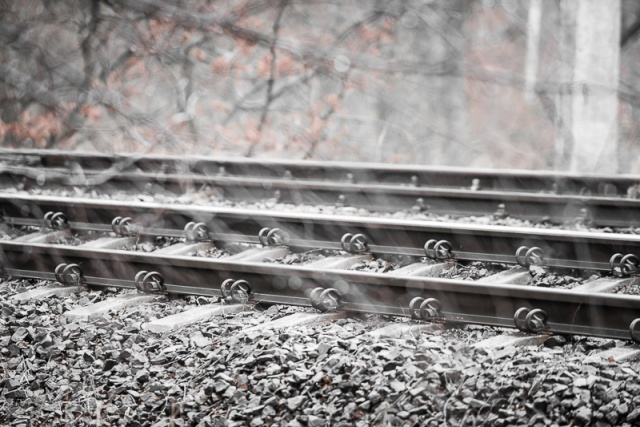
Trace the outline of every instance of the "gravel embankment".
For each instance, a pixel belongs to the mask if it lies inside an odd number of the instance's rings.
[[[188,306],[212,302],[209,298],[195,297],[134,307],[86,324],[61,324],[58,315],[72,308],[110,297],[111,291],[86,292],[66,298],[52,298],[45,301],[15,303],[6,298],[32,284],[24,280],[0,284],[2,370],[0,420],[4,425],[21,426],[51,425],[242,426],[281,425],[285,426],[460,425],[635,425],[640,422],[640,364],[585,360],[585,354],[625,343],[600,339],[550,339],[545,346],[486,351],[474,348],[472,344],[501,331],[470,326],[393,338],[380,338],[367,333],[390,321],[371,315],[318,325],[293,327],[285,330],[258,329],[244,334],[243,329],[302,309],[278,306],[215,319],[179,331],[158,335],[141,329],[143,322],[182,310]]]

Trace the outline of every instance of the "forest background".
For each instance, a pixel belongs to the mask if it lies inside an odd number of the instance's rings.
[[[578,21],[586,29],[601,27],[615,36],[615,81],[605,88],[617,105],[609,131],[616,159],[612,172],[640,173],[640,2],[633,0],[583,0],[610,5],[605,13],[581,13],[579,0],[343,0],[60,0],[0,0],[0,140],[4,148],[51,148],[88,151],[210,155],[342,160],[527,169],[571,169],[558,137],[567,121],[561,100],[568,95],[597,96],[588,84],[576,85],[566,57],[574,55],[568,23]],[[604,59],[611,49],[600,48]]]

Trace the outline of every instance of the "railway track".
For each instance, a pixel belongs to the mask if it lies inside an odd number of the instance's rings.
[[[5,275],[58,281],[69,286],[82,285],[137,289],[142,292],[215,296],[234,303],[284,304],[315,307],[323,311],[337,310],[410,317],[432,322],[468,323],[517,328],[522,331],[586,335],[640,341],[639,297],[519,286],[507,283],[497,284],[462,281],[395,273],[366,273],[311,265],[299,267],[252,262],[236,258],[207,259],[160,252],[142,253],[89,245],[69,246],[33,242],[28,235],[17,240],[0,242]],[[325,250],[355,255],[404,256],[421,265],[420,257],[432,258],[426,264],[476,261],[611,272],[619,276],[636,275],[640,237],[623,235],[515,228],[370,219],[364,224],[357,218],[259,212],[255,211],[64,198],[0,195],[5,231],[9,232],[13,227],[42,227],[59,236],[72,232],[109,233],[119,239],[163,236],[185,240],[181,253],[204,242],[213,242],[219,247],[242,244],[256,246],[252,250],[283,248],[294,251]]]
[[[35,167],[49,169],[55,172],[57,168],[66,172],[74,168],[91,173],[106,172],[141,172],[185,175],[191,173],[209,176],[226,176],[266,178],[286,178],[298,181],[330,181],[362,183],[415,185],[429,187],[454,188],[468,188],[473,186],[489,190],[523,192],[540,192],[570,195],[589,195],[611,197],[627,197],[629,188],[640,182],[640,177],[633,175],[610,175],[562,173],[547,171],[502,170],[367,163],[271,160],[244,158],[227,158],[195,156],[131,155],[116,155],[46,150],[1,150],[0,159],[7,166]]]
[[[535,264],[551,267],[606,271],[622,268],[626,273],[636,273],[640,251],[640,236],[629,234],[597,233],[547,229],[459,224],[435,222],[368,218],[364,221],[359,217],[270,212],[242,209],[216,208],[136,202],[124,202],[75,198],[0,194],[0,204],[5,224],[26,226],[43,226],[60,229],[69,228],[80,231],[114,232],[122,236],[132,235],[165,236],[179,238],[185,236],[191,240],[208,240],[216,242],[232,242],[285,244],[298,250],[328,249],[430,258],[441,261],[452,260],[479,261],[528,265]]]
[[[217,196],[228,201],[276,200],[282,203],[356,207],[378,212],[394,212],[401,210],[451,216],[488,215],[507,216],[529,221],[554,223],[579,222],[602,227],[637,227],[640,216],[640,201],[637,197],[640,176],[584,176],[543,172],[481,170],[339,163],[268,161],[245,159],[177,158],[160,156],[132,157],[24,150],[1,152],[0,157],[4,164],[0,171],[5,187],[39,188],[46,186],[80,186],[107,191],[124,190],[157,194],[182,194],[188,189],[212,188]]]
[[[36,195],[46,191],[0,192],[0,272],[7,279],[0,285],[1,420],[27,426],[32,418],[58,424],[140,422],[142,425],[459,425],[474,423],[512,425],[546,415],[561,424],[586,424],[592,416],[632,424],[640,420],[640,409],[635,408],[636,367],[622,361],[640,357],[640,299],[637,282],[640,237],[630,228],[627,234]],[[3,170],[4,184],[44,189],[56,180],[62,194],[89,194],[65,188],[106,178],[100,185],[106,192],[136,183],[127,190],[164,191],[167,199],[194,185],[213,185],[240,201],[281,194],[280,201],[326,202],[346,193],[340,187],[388,186],[381,198],[405,189],[450,192],[445,181],[441,188],[399,184],[398,175],[353,173],[341,185],[330,180],[346,171],[321,167],[303,185],[305,171],[288,162],[290,174],[254,161],[251,178],[241,177],[233,161],[214,167],[214,181],[192,168],[187,177],[168,160],[151,164],[147,158],[115,164],[110,156],[86,157],[70,168],[66,154],[24,160],[32,169]],[[615,383],[623,410],[588,412],[573,402],[600,407]],[[521,189],[517,180],[495,183],[495,194],[560,197]],[[605,194],[564,196],[634,205],[605,186]],[[372,195],[341,198],[371,210]],[[394,198],[391,209],[409,206],[416,194],[408,193],[405,205]],[[383,179],[383,184],[367,183],[364,176]],[[318,197],[318,185],[334,187]],[[457,190],[478,195],[483,190]]]
[[[220,297],[232,303],[245,303],[249,302],[306,306],[317,308],[322,311],[341,309],[346,311],[410,317],[433,322],[470,323],[513,328],[535,333],[540,332],[585,335],[640,341],[638,310],[640,297],[544,289],[504,284],[472,283],[465,281],[401,275],[351,272],[342,270],[319,270],[313,267],[297,267],[144,253],[107,249],[92,249],[41,244],[0,242],[4,257],[4,273],[13,276],[59,281],[68,286],[113,287],[135,289],[152,294],[189,294]]]

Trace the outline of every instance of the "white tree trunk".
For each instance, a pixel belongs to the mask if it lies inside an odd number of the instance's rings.
[[[618,171],[617,149],[618,103],[617,92],[619,80],[620,0],[561,0],[561,10],[562,31],[560,40],[562,68],[560,72],[560,89],[557,99],[556,158],[558,169],[580,172],[614,173]]]
[[[542,11],[542,0],[530,0],[528,16],[527,35],[527,48],[525,66],[525,96],[528,102],[533,102],[535,98],[535,91],[536,77],[539,59],[539,47],[541,23]]]

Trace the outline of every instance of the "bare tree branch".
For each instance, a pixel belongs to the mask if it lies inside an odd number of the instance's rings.
[[[273,38],[270,47],[270,73],[267,85],[266,98],[257,128],[257,136],[250,144],[249,148],[246,154],[247,157],[252,157],[254,154],[256,146],[260,143],[262,137],[262,133],[269,111],[269,109],[274,99],[273,96],[273,89],[276,78],[277,61],[276,46],[281,20],[288,3],[288,0],[281,0],[279,9],[272,28]]]

